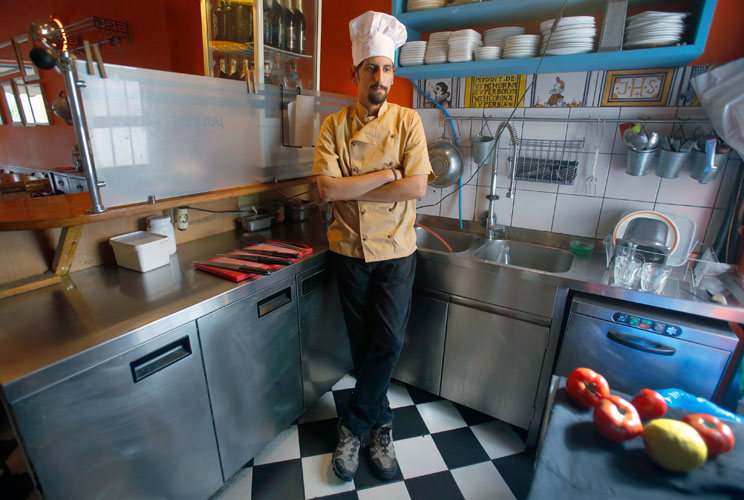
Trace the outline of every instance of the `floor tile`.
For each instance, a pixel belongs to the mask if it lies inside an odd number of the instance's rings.
[[[300,452],[301,457],[305,457],[329,453],[334,451],[338,441],[337,427],[337,418],[297,424],[298,429]]]
[[[525,443],[516,433],[509,424],[496,420],[491,422],[474,426],[470,428],[475,436],[491,459],[499,458],[525,451]]]
[[[420,414],[416,406],[412,405],[399,408],[393,409],[393,436],[394,440],[400,440],[429,434],[429,431]]]
[[[447,467],[438,450],[431,436],[426,436],[418,437],[397,441],[395,443],[396,454],[403,477],[407,479],[419,476],[430,474],[447,470]]]
[[[300,458],[299,436],[296,424],[292,425],[283,431],[258,454],[254,458],[254,465],[261,465],[275,462]]]
[[[238,471],[216,494],[211,497],[211,500],[251,500],[251,496],[253,472],[253,468],[246,468]]]
[[[407,406],[414,404],[412,399],[405,386],[401,383],[393,381],[390,385],[387,394],[391,409]]]
[[[464,498],[457,485],[452,475],[448,470],[443,472],[437,473],[406,480],[406,486],[410,495],[411,500],[455,500]]]
[[[332,392],[328,391],[307,411],[298,419],[299,423],[335,418],[338,416],[335,400]]]
[[[415,404],[425,403],[435,401],[441,400],[442,398],[436,395],[423,390],[417,388],[408,384],[405,384],[408,393]]]
[[[322,500],[358,500],[358,496],[356,491],[348,491],[341,493],[335,494],[322,497],[321,496]]]
[[[302,478],[304,485],[304,498],[308,499],[330,495],[354,490],[354,485],[353,481],[345,482],[338,478],[333,471],[331,465],[332,453],[303,458],[301,462]]]
[[[333,386],[331,390],[334,391],[346,389],[354,389],[356,382],[356,378],[350,374],[346,374]]]
[[[359,500],[411,500],[406,485],[403,481],[394,482],[394,483],[387,484],[364,490],[357,491]]]
[[[441,455],[450,470],[451,469],[466,466],[481,462],[488,461],[489,457],[473,433],[468,427],[438,433],[431,435]]]
[[[445,400],[431,402],[417,405],[418,410],[431,433],[435,433],[462,427],[467,425],[462,417],[452,402]]]
[[[490,416],[473,409],[464,406],[457,403],[453,403],[464,420],[468,426],[477,425],[495,420],[494,418]]]
[[[452,470],[451,472],[465,500],[515,500],[515,496],[492,462],[488,461]]]
[[[300,460],[285,461],[253,467],[253,474],[252,500],[302,500],[305,498],[304,493],[302,469],[302,464]]]
[[[400,468],[392,479],[387,481],[379,479],[374,475],[368,454],[368,447],[363,447],[360,454],[360,461],[358,470],[354,480],[354,484],[357,490],[361,491],[387,484],[394,481],[402,481],[403,477]]]
[[[516,498],[522,499],[527,497],[531,485],[534,477],[534,454],[530,452],[524,452],[493,460],[494,464]]]

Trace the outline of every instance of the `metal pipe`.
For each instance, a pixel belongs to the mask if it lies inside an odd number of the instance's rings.
[[[101,213],[106,210],[101,201],[99,187],[92,155],[80,99],[78,84],[74,62],[69,51],[60,52],[57,66],[63,74],[75,134],[81,153],[83,168],[92,205],[88,212],[95,213]]]
[[[488,202],[488,210],[486,219],[485,238],[490,240],[494,239],[496,222],[495,209],[495,202],[498,198],[495,193],[496,187],[497,172],[496,155],[493,157],[489,193],[487,196]],[[506,121],[502,121],[499,125],[494,136],[494,144],[498,144],[499,139],[505,128],[508,129],[512,140],[512,154],[511,177],[510,186],[507,192],[507,198],[514,198],[514,173],[516,166],[516,158],[517,138],[516,131],[512,125]]]
[[[699,119],[662,119],[640,118],[606,119],[608,118],[571,118],[511,117],[507,121],[514,122],[532,121],[545,122],[580,122],[597,123],[601,121],[608,123],[621,123],[639,121],[650,123],[708,123],[711,121],[707,118]],[[443,120],[483,121],[489,121],[504,120],[504,117],[474,116],[459,116],[451,115],[443,118]]]

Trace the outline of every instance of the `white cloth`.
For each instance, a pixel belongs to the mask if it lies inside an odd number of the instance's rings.
[[[352,53],[353,63],[355,67],[369,57],[380,56],[388,57],[391,61],[395,61],[395,50],[404,44],[407,38],[406,27],[394,17],[384,13],[369,11],[352,20],[349,24],[350,35],[352,46]]]

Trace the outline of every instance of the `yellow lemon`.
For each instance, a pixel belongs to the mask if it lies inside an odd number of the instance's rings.
[[[707,448],[704,441],[696,430],[688,424],[677,420],[660,418],[650,421],[643,430],[642,437],[647,451],[651,458],[664,468],[674,471],[685,472],[701,466],[707,460]]]

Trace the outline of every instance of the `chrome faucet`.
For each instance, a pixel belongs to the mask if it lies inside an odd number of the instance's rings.
[[[505,236],[506,231],[505,226],[501,226],[497,225],[497,219],[495,213],[495,206],[494,202],[500,198],[495,194],[498,169],[496,162],[496,154],[494,156],[491,167],[491,175],[489,192],[486,197],[488,200],[488,210],[486,215],[485,228],[485,238],[491,240],[496,238],[497,231],[503,231]],[[507,198],[513,198],[515,193],[514,184],[514,171],[516,166],[517,140],[517,136],[516,131],[512,125],[505,121],[500,123],[495,134],[494,140],[494,144],[497,144],[504,129],[508,128],[512,141],[511,180],[510,185],[506,195]]]

